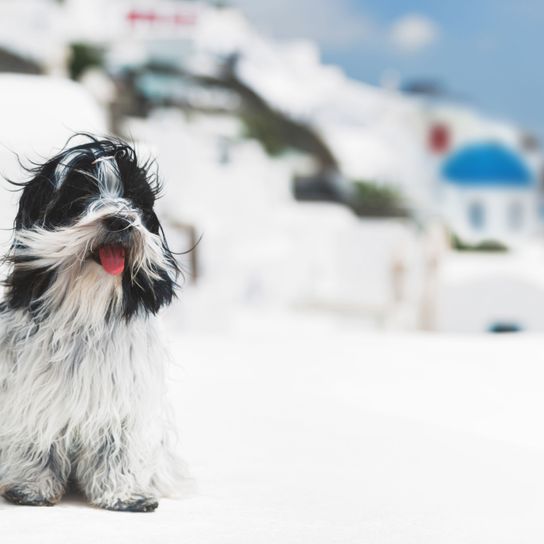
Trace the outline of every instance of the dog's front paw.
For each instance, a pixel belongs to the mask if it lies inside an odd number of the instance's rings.
[[[17,486],[10,488],[3,492],[3,497],[8,501],[14,504],[30,506],[53,506],[60,500],[60,496],[50,497],[44,495],[32,487],[30,486]]]
[[[137,495],[122,499],[118,499],[106,504],[97,503],[97,505],[103,508],[114,511],[133,512],[153,512],[158,506],[158,501],[155,497],[151,497],[140,495]]]

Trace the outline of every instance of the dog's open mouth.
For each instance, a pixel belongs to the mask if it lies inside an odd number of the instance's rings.
[[[118,275],[123,272],[125,265],[125,248],[120,245],[103,245],[98,248],[98,258],[101,265],[108,274],[114,275]]]

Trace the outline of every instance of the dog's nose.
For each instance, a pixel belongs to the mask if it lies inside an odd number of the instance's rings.
[[[115,216],[107,216],[103,221],[105,226],[109,231],[113,232],[129,230],[131,227],[131,222],[127,219],[123,217]]]

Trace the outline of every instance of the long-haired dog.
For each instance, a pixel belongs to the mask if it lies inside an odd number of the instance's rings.
[[[179,466],[171,451],[165,392],[165,353],[156,329],[154,315],[173,298],[178,266],[167,244],[153,206],[160,186],[147,165],[139,165],[133,148],[120,140],[87,138],[83,144],[68,148],[47,162],[33,169],[31,180],[23,184],[14,229],[4,301],[0,306],[0,492],[10,502],[28,505],[52,505],[59,501],[70,478],[93,504],[109,509],[128,511],[152,511],[158,506],[158,497],[167,493],[176,479]]]

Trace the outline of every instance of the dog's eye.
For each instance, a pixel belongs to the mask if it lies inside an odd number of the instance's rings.
[[[137,192],[132,191],[134,190],[126,190],[124,196],[126,198],[134,203],[134,205],[141,209],[145,213],[149,213],[153,214],[153,207],[155,203],[154,197],[152,193],[147,191]]]
[[[67,179],[57,194],[53,204],[47,211],[47,222],[52,226],[62,226],[70,223],[80,216],[84,214],[89,202],[95,195],[92,185],[85,179],[80,176],[74,176]]]
[[[159,234],[159,222],[157,217],[155,213],[151,210],[142,210],[142,222],[145,227],[151,232],[155,234]]]
[[[56,227],[66,225],[71,223],[78,217],[84,214],[88,201],[88,197],[80,197],[72,200],[66,199],[58,200],[53,207],[47,210],[46,217],[47,223],[51,226]]]

